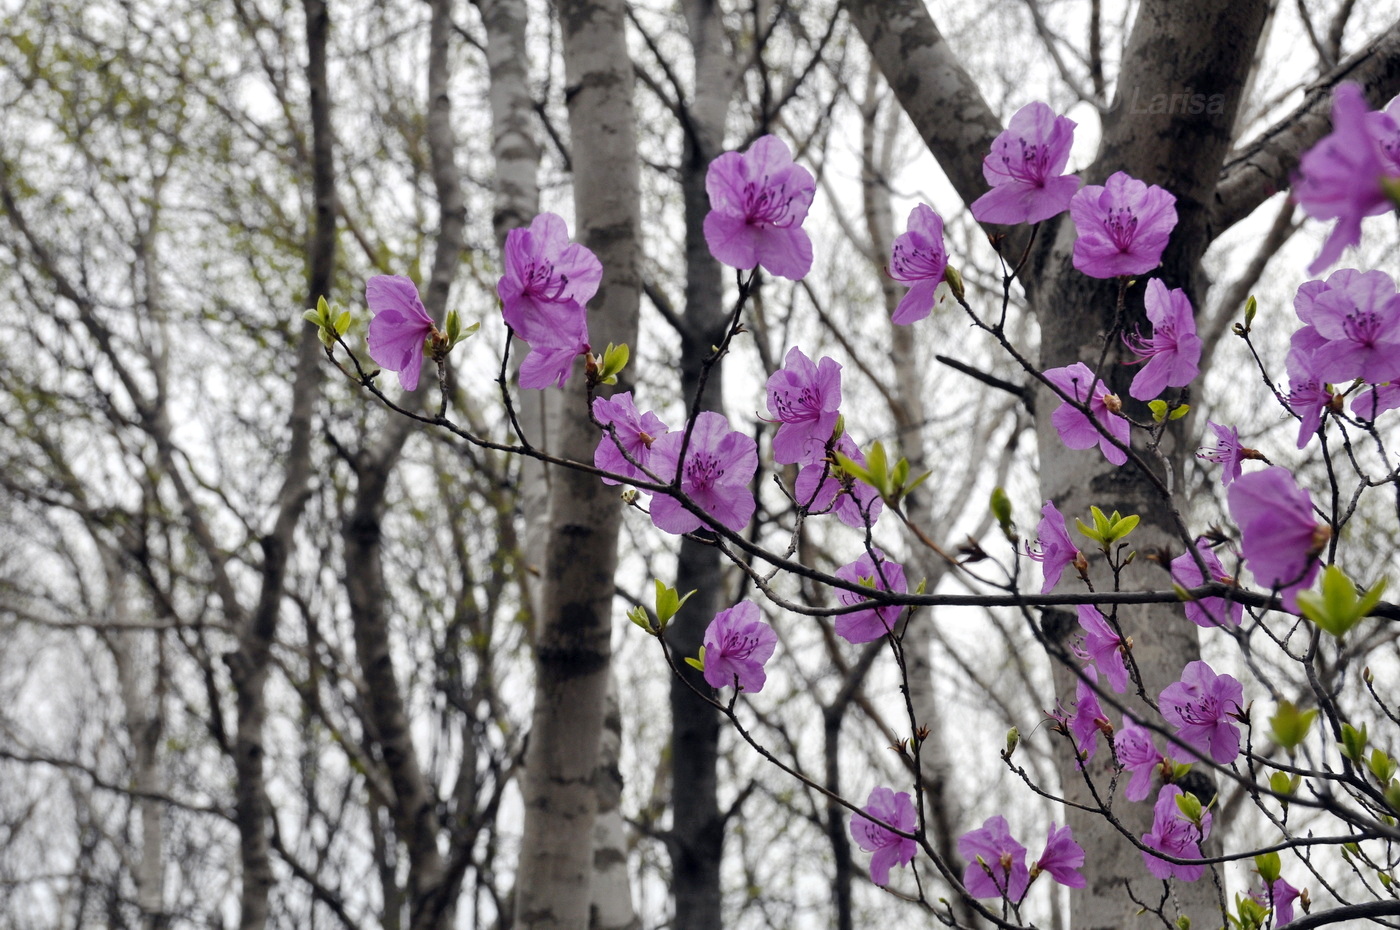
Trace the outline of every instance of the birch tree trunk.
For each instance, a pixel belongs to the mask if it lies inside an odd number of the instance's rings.
[[[552,476],[549,540],[546,549],[536,639],[536,696],[523,785],[525,821],[516,892],[516,924],[523,928],[585,928],[589,922],[592,836],[598,805],[594,782],[606,705],[617,536],[622,514],[617,492],[588,475],[566,470]],[[559,5],[573,156],[576,238],[598,255],[605,273],[589,312],[590,342],[599,347],[609,342],[636,344],[640,288],[638,269],[639,185],[632,93],[633,76],[624,32],[625,8],[621,0],[566,0]],[[599,437],[586,415],[586,390],[578,371],[563,391],[564,411],[554,446],[560,455],[590,462]]]
[[[711,254],[702,229],[710,206],[704,183],[710,162],[720,151],[737,69],[727,50],[715,0],[687,0],[684,9],[696,74],[693,98],[684,111],[688,118],[681,178],[685,217],[686,304],[681,319],[681,395],[688,404],[697,392],[709,347],[720,343],[725,323],[722,268]],[[710,689],[700,672],[685,665],[681,678],[672,678],[670,689],[672,766],[672,826],[670,842],[677,930],[719,930],[721,923],[720,865],[723,849],[724,825],[717,798],[719,718],[715,710],[700,700],[690,688]],[[707,624],[728,602],[719,553],[714,547],[683,538],[677,569],[676,590],[697,592],[666,631],[676,655],[697,655]],[[712,367],[699,410],[723,412],[723,360]]]

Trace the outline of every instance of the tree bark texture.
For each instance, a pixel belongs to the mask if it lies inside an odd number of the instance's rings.
[[[591,839],[598,803],[594,783],[606,704],[617,537],[621,516],[617,492],[588,475],[567,471],[553,476],[550,506],[551,535],[546,548],[541,606],[536,635],[536,697],[523,783],[525,821],[516,892],[516,924],[523,928],[585,928],[588,924],[593,860]],[[621,0],[566,0],[559,5],[573,161],[577,238],[597,255],[604,269],[602,284],[589,310],[590,341],[600,347],[608,342],[635,344],[641,287],[637,264],[640,199],[632,92],[633,76],[624,33],[625,7]],[[599,434],[585,413],[586,392],[577,372],[563,392],[565,412],[554,444],[560,455],[590,462]]]
[[[714,0],[687,0],[684,7],[696,78],[691,102],[685,106],[685,147],[681,177],[685,216],[686,285],[681,337],[681,395],[689,403],[699,388],[710,347],[721,342],[726,321],[723,270],[711,254],[702,230],[710,206],[704,183],[710,162],[720,153],[736,76]],[[677,930],[720,930],[722,911],[720,872],[725,826],[718,804],[718,748],[720,721],[717,712],[696,696],[691,687],[710,690],[701,673],[685,665],[670,687],[672,766],[672,828],[669,845]],[[696,656],[706,627],[717,612],[728,605],[720,554],[714,547],[689,539],[682,539],[675,586],[679,592],[697,591],[666,632],[676,655]],[[723,360],[711,367],[699,410],[723,412]]]

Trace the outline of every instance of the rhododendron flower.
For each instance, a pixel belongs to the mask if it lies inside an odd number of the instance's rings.
[[[760,692],[766,681],[764,665],[773,654],[778,639],[772,627],[761,619],[759,607],[751,601],[745,600],[731,608],[718,612],[707,628],[703,640],[704,677],[711,686],[717,689],[738,684],[738,689],[750,693]]]
[[[1128,673],[1124,658],[1125,645],[1121,636],[1114,631],[1098,608],[1093,605],[1078,605],[1078,623],[1085,632],[1082,648],[1074,650],[1081,660],[1092,661],[1097,669],[1107,680],[1115,693],[1123,693],[1127,688]]]
[[[910,213],[907,231],[896,238],[893,244],[889,272],[891,278],[911,287],[898,304],[891,321],[896,324],[910,324],[928,316],[933,306],[937,287],[942,280],[948,261],[943,241],[943,220],[928,205],[918,204]]]
[[[1072,145],[1075,122],[1057,114],[1044,102],[1031,102],[1013,115],[1006,129],[994,140],[991,151],[983,160],[983,176],[992,189],[970,205],[973,215],[979,222],[1005,224],[1037,223],[1066,211],[1079,185],[1079,178],[1074,175],[1063,175]]]
[[[1124,336],[1123,342],[1140,357],[1137,361],[1145,363],[1132,382],[1129,392],[1134,398],[1145,401],[1155,399],[1167,387],[1185,387],[1198,375],[1203,344],[1197,333],[1192,307],[1183,289],[1169,289],[1157,278],[1148,281],[1145,294],[1145,310],[1153,329],[1151,337],[1144,337],[1140,331],[1132,337]]]
[[[1240,750],[1240,731],[1233,718],[1244,710],[1242,684],[1230,675],[1217,675],[1206,662],[1197,660],[1186,665],[1180,680],[1165,687],[1159,697],[1159,709],[1164,720],[1173,727],[1182,744],[1208,756],[1218,764],[1225,765],[1235,760]]]
[[[883,511],[883,502],[878,491],[870,485],[849,476],[839,466],[824,458],[801,467],[795,483],[794,494],[798,503],[813,512],[831,511],[842,523],[857,529],[875,525]],[[866,465],[865,456],[850,438],[843,434],[834,445],[833,449],[859,465]]]
[[[1395,163],[1396,140],[1400,133],[1395,117],[1383,112],[1371,112],[1360,85],[1348,81],[1333,88],[1332,131],[1299,158],[1299,169],[1293,180],[1293,196],[1307,214],[1318,219],[1338,220],[1313,263],[1309,267],[1308,274],[1317,274],[1335,263],[1346,247],[1359,244],[1362,218],[1387,212],[1392,207],[1381,184],[1382,178],[1400,176],[1400,164]],[[1383,138],[1388,144],[1388,149],[1380,143]]]
[[[963,877],[963,885],[973,898],[991,898],[1004,897],[1015,904],[1023,898],[1029,884],[1029,871],[1026,865],[1026,849],[1011,836],[1004,817],[997,815],[986,820],[982,828],[970,831],[959,838],[957,844],[959,853],[967,862]]]
[[[1301,420],[1297,446],[1300,450],[1304,448],[1320,428],[1323,413],[1332,401],[1332,394],[1324,380],[1318,376],[1313,359],[1313,352],[1295,344],[1287,356],[1286,367],[1289,376],[1290,388],[1287,400],[1288,406]]]
[[[1069,718],[1067,724],[1080,756],[1079,767],[1093,758],[1097,750],[1097,738],[1101,732],[1111,737],[1112,725],[1100,704],[1096,693],[1090,683],[1097,683],[1098,675],[1093,665],[1082,669],[1083,678],[1077,683],[1074,713]]]
[[[1222,464],[1221,482],[1223,486],[1227,486],[1241,475],[1242,461],[1248,458],[1257,458],[1258,453],[1241,445],[1239,440],[1238,431],[1235,427],[1227,427],[1208,421],[1208,425],[1215,434],[1217,445],[1212,447],[1202,446],[1195,455],[1202,460],[1216,462]]]
[[[1146,184],[1120,171],[1109,177],[1104,186],[1087,186],[1074,195],[1070,203],[1071,216],[1078,233],[1072,260],[1075,268],[1090,277],[1105,278],[1145,273],[1159,265],[1171,232],[1177,222],[1174,196],[1160,187]]]
[[[1126,419],[1110,411],[1104,399],[1111,394],[1102,380],[1096,380],[1093,372],[1082,361],[1072,365],[1045,371],[1044,377],[1066,395],[1088,406],[1094,418],[1107,433],[1126,446],[1130,440],[1130,425]],[[1097,445],[1107,460],[1114,465],[1123,465],[1127,460],[1127,453],[1114,445],[1094,424],[1086,414],[1065,401],[1052,413],[1051,420],[1065,446],[1071,449],[1088,449]],[[1092,384],[1094,393],[1088,395]]]
[[[1044,578],[1042,594],[1050,592],[1057,584],[1065,568],[1082,558],[1082,553],[1074,545],[1069,536],[1065,520],[1052,502],[1047,500],[1042,509],[1042,517],[1037,528],[1037,545],[1034,549],[1028,543],[1026,549],[1028,557],[1042,563]]]
[[[751,269],[760,264],[772,274],[798,281],[809,272],[812,261],[812,243],[801,227],[815,192],[815,181],[807,169],[793,163],[789,147],[774,135],[767,135],[757,139],[745,153],[725,152],[711,162],[705,182],[712,209],[702,224],[705,238],[715,259],[737,269]]]
[[[1288,610],[1297,611],[1296,592],[1310,586],[1318,571],[1317,554],[1328,537],[1328,527],[1317,522],[1309,493],[1299,488],[1287,468],[1275,466],[1240,477],[1228,491],[1229,510],[1241,532],[1242,554],[1258,582],[1272,589],[1280,589],[1282,600]]]
[[[422,303],[416,287],[409,278],[402,276],[376,275],[366,282],[366,302],[373,315],[368,328],[367,344],[370,357],[382,368],[397,372],[403,390],[412,391],[417,388],[424,359],[426,341],[434,330],[434,323]]]
[[[585,305],[595,294],[601,281],[602,267],[595,255],[583,245],[570,242],[565,221],[553,213],[540,213],[527,228],[508,231],[504,251],[504,272],[496,287],[503,304],[502,313],[506,323],[532,349],[521,365],[520,384],[527,389],[561,385],[568,379],[575,357],[589,348]]]
[[[1293,336],[1293,347],[1302,352],[1310,352],[1315,373],[1326,382],[1337,383],[1358,379],[1379,384],[1400,377],[1400,301],[1393,279],[1384,272],[1344,269],[1334,273],[1325,282],[1311,281],[1300,286],[1294,301],[1295,311],[1307,326]]]
[[[1206,597],[1193,601],[1184,601],[1186,617],[1200,627],[1208,628],[1228,624],[1239,626],[1242,621],[1244,607],[1242,603],[1218,597]],[[1187,589],[1204,584],[1202,574],[1190,552],[1186,552],[1172,560],[1170,570],[1173,579]],[[1211,580],[1224,583],[1233,583],[1234,579],[1226,573],[1220,560],[1206,538],[1200,537],[1195,540],[1194,546],[1210,574]]]
[[[1294,920],[1294,903],[1301,894],[1300,890],[1294,887],[1282,878],[1277,878],[1267,887],[1251,892],[1251,896],[1262,905],[1273,910],[1273,926],[1280,929]]]
[[[721,414],[709,411],[698,413],[686,453],[684,467],[680,469],[680,490],[712,518],[711,525],[716,523],[734,532],[742,531],[752,517],[756,504],[749,485],[757,469],[757,450],[755,441],[745,434],[730,429],[727,419]],[[650,510],[653,523],[663,531],[678,534],[695,531],[707,522],[684,508],[676,498],[658,493],[653,498]],[[664,480],[670,480],[676,473],[685,430],[673,430],[656,439],[651,446],[652,471]]]
[[[1140,837],[1144,845],[1176,858],[1202,858],[1200,843],[1209,836],[1213,815],[1207,810],[1203,812],[1199,828],[1185,817],[1174,800],[1183,793],[1180,787],[1173,785],[1164,785],[1159,792],[1154,808],[1154,820],[1151,832]],[[1164,880],[1173,877],[1189,882],[1199,880],[1204,873],[1204,866],[1170,863],[1145,851],[1142,854],[1146,866],[1153,875]]]
[[[774,461],[783,464],[805,464],[822,459],[838,418],[841,399],[841,365],[828,357],[824,357],[816,364],[797,347],[792,347],[787,354],[783,368],[773,373],[767,383],[767,405],[770,413],[780,426],[773,440]]]
[[[1085,860],[1084,849],[1073,839],[1072,830],[1068,825],[1059,828],[1052,820],[1044,851],[1040,857],[1033,865],[1031,870],[1032,876],[1043,872],[1048,874],[1057,882],[1071,888],[1086,888],[1086,879],[1079,871]]]
[[[888,884],[890,867],[907,865],[917,854],[917,842],[901,836],[873,821],[878,821],[904,832],[912,833],[917,828],[917,816],[910,794],[906,792],[895,793],[888,787],[875,787],[870,794],[862,814],[853,814],[850,825],[851,835],[861,849],[874,853],[869,867],[872,882],[882,887]]]
[[[1123,796],[1130,801],[1143,801],[1150,792],[1153,773],[1159,770],[1166,757],[1156,749],[1151,733],[1148,729],[1129,717],[1124,717],[1122,727],[1114,734],[1114,748],[1117,758],[1124,770],[1132,774]]]
[[[1356,395],[1351,402],[1351,409],[1354,416],[1361,420],[1373,421],[1383,412],[1400,407],[1400,381],[1373,387]]]
[[[886,559],[882,551],[875,549],[875,559],[867,552],[835,572],[836,577],[876,590],[904,593],[908,590],[904,569],[901,564]],[[857,644],[873,641],[893,630],[903,608],[897,605],[886,605],[839,615],[835,619],[835,632],[848,641]],[[837,591],[838,600],[845,605],[855,605],[869,600],[857,592],[842,589]]]
[[[616,394],[611,399],[599,397],[594,399],[592,410],[595,417],[603,426],[612,426],[615,436],[605,432],[595,451],[594,465],[598,468],[624,475],[634,480],[650,480],[623,455],[623,450],[643,467],[649,467],[652,443],[658,438],[668,432],[668,428],[654,412],[638,413],[632,394],[628,391]],[[619,484],[616,479],[602,477],[602,482],[609,484]],[[657,475],[668,481],[673,475]]]

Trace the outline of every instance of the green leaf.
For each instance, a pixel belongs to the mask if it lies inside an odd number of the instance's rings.
[[[625,368],[630,358],[630,350],[627,344],[615,345],[609,343],[604,352],[600,375],[605,383],[615,383],[616,376]]]
[[[1169,408],[1167,402],[1163,400],[1154,400],[1149,402],[1149,408],[1152,413],[1152,418],[1154,422],[1162,423],[1167,417]]]
[[[1279,878],[1281,873],[1281,858],[1277,852],[1269,852],[1256,855],[1254,861],[1256,868],[1260,875],[1266,882],[1271,883]]]
[[[1295,794],[1301,784],[1301,776],[1276,771],[1270,775],[1269,782],[1270,790],[1276,794],[1288,796]]]
[[[1012,505],[1008,495],[1003,487],[995,487],[991,494],[990,501],[990,511],[1004,532],[1009,534],[1012,520]]]
[[[680,609],[698,591],[692,590],[683,596],[679,596],[678,591],[666,585],[659,580],[655,580],[655,610],[662,629],[667,625]]]
[[[699,649],[698,657],[686,657],[685,660],[688,665],[698,670],[703,671],[705,666],[704,660],[706,651],[703,645]]]
[[[321,324],[321,317],[318,311],[308,309],[302,315],[303,319],[308,322],[319,325]]]
[[[1190,405],[1186,404],[1182,404],[1173,408],[1169,416],[1169,420],[1177,420],[1187,415],[1191,409]]]
[[[1298,604],[1304,615],[1320,628],[1337,638],[1341,637],[1372,611],[1379,602],[1386,586],[1386,579],[1382,578],[1363,596],[1359,597],[1355,584],[1338,566],[1330,565],[1323,570],[1319,591],[1300,592],[1297,596]]]
[[[656,635],[657,631],[652,625],[645,608],[638,606],[628,610],[626,615],[630,621],[650,635]]]
[[[1363,723],[1359,730],[1348,723],[1342,723],[1342,748],[1344,756],[1357,764],[1361,764],[1368,741],[1367,725]]]
[[[1304,739],[1318,714],[1317,708],[1302,712],[1291,702],[1283,700],[1274,716],[1270,718],[1271,731],[1275,740],[1291,754]]]
[[[1251,294],[1246,301],[1244,312],[1244,324],[1247,332],[1250,329],[1257,313],[1258,303],[1256,298]]]
[[[1203,810],[1201,803],[1195,795],[1189,792],[1185,792],[1174,796],[1176,805],[1186,819],[1192,823],[1199,825],[1201,821]]]
[[[1368,761],[1368,767],[1371,772],[1383,786],[1389,782],[1396,773],[1397,763],[1379,748],[1373,748]]]
[[[343,335],[348,332],[352,321],[352,316],[350,310],[344,310],[337,317],[334,324],[335,332],[339,335]]]

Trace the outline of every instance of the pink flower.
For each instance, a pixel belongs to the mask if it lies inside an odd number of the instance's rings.
[[[1383,412],[1400,407],[1400,381],[1379,385],[1359,393],[1352,399],[1351,406],[1352,414],[1359,419],[1373,421]]]
[[[1110,392],[1102,380],[1096,380],[1093,372],[1082,361],[1072,365],[1045,371],[1044,377],[1066,395],[1088,405],[1094,419],[1107,433],[1126,446],[1130,440],[1130,426],[1127,420],[1110,411],[1105,401]],[[1071,449],[1088,449],[1097,445],[1107,460],[1114,465],[1123,465],[1127,460],[1127,453],[1114,445],[1081,410],[1065,401],[1052,414],[1051,420],[1065,446]],[[1091,384],[1094,392],[1088,395]]]
[[[1074,195],[1070,203],[1071,216],[1078,233],[1073,252],[1073,266],[1089,277],[1103,278],[1146,273],[1158,265],[1171,233],[1177,222],[1174,195],[1155,185],[1148,185],[1120,171],[1108,178],[1105,186],[1087,186]]]
[[[668,533],[683,534],[716,523],[734,532],[743,531],[757,507],[749,485],[757,469],[757,448],[754,439],[730,428],[727,419],[721,414],[709,411],[698,413],[686,453],[684,467],[680,469],[680,490],[714,520],[705,521],[684,508],[676,498],[658,493],[652,499],[651,515],[654,525]],[[685,430],[673,430],[659,437],[651,445],[653,472],[666,481],[675,476]]]
[[[933,306],[936,290],[943,277],[948,261],[943,241],[943,220],[929,206],[919,203],[910,213],[907,231],[896,238],[893,244],[889,270],[890,277],[896,281],[912,286],[898,304],[891,321],[896,324],[910,324],[928,316]]]
[[[778,639],[771,626],[761,620],[759,606],[746,600],[717,614],[706,629],[703,641],[704,677],[711,686],[717,689],[738,684],[739,690],[754,693],[761,691],[766,681],[764,665],[773,654]]]
[[[1134,398],[1145,401],[1154,399],[1168,386],[1185,387],[1199,374],[1199,363],[1203,344],[1197,334],[1192,306],[1182,289],[1167,289],[1160,279],[1153,278],[1147,283],[1144,308],[1153,328],[1152,337],[1144,337],[1140,331],[1132,337],[1125,336],[1123,342],[1140,357],[1137,361],[1146,363],[1133,380],[1129,392]]]
[[[434,324],[423,305],[416,287],[408,277],[376,275],[366,282],[366,301],[373,315],[369,325],[367,341],[370,357],[385,370],[397,371],[401,388],[410,392],[417,388],[424,359],[426,341],[434,330]]]
[[[584,246],[569,241],[565,221],[553,213],[543,213],[536,216],[527,229],[512,229],[506,236],[503,276],[498,281],[497,291],[503,303],[502,316],[514,332],[532,348],[521,367],[520,384],[527,389],[562,385],[568,379],[575,357],[589,348],[585,304],[594,296],[601,281],[602,267],[595,255]]]
[[[1400,376],[1400,300],[1393,280],[1385,272],[1344,269],[1334,273],[1325,282],[1311,281],[1300,286],[1294,301],[1295,311],[1307,326],[1293,336],[1293,348],[1310,353],[1316,375],[1329,383],[1338,383],[1359,379],[1373,383],[1383,383]]]
[[[1213,816],[1208,810],[1203,812],[1200,827],[1189,821],[1175,803],[1175,797],[1184,793],[1177,785],[1164,785],[1159,792],[1154,808],[1153,830],[1141,838],[1144,845],[1176,858],[1201,858],[1200,843],[1209,836]],[[1169,863],[1145,851],[1142,854],[1146,866],[1153,875],[1164,880],[1173,877],[1189,882],[1198,881],[1204,873],[1204,866]]]
[[[622,449],[643,467],[649,467],[652,442],[669,431],[667,427],[652,410],[639,415],[631,391],[616,394],[611,399],[599,397],[594,399],[593,412],[596,419],[605,426],[612,425],[615,436],[605,433],[595,450],[594,465],[598,468],[624,475],[634,480],[650,480],[623,455]],[[605,477],[601,481],[608,484],[619,484],[617,480]]]
[[[1079,185],[1079,178],[1074,175],[1063,175],[1072,145],[1075,122],[1057,114],[1044,102],[1033,102],[1021,108],[994,142],[991,151],[983,160],[983,175],[992,190],[978,198],[970,207],[974,217],[981,222],[1005,224],[1038,223],[1066,210]]]
[[[1369,108],[1359,84],[1341,83],[1333,91],[1332,132],[1301,156],[1298,171],[1293,180],[1293,196],[1307,214],[1315,218],[1337,220],[1321,251],[1308,269],[1309,274],[1317,274],[1334,264],[1346,247],[1359,244],[1362,218],[1387,212],[1392,207],[1380,183],[1383,177],[1400,175],[1400,164],[1395,163],[1397,120],[1388,113],[1368,113]]]
[[[1044,576],[1042,594],[1050,592],[1057,584],[1065,568],[1081,557],[1081,552],[1075,547],[1068,534],[1065,520],[1052,502],[1047,500],[1042,509],[1042,518],[1037,527],[1037,545],[1034,549],[1027,543],[1027,556],[1042,563]]]
[[[1070,826],[1059,827],[1052,821],[1044,850],[1041,856],[1033,865],[1031,870],[1032,876],[1042,872],[1048,874],[1057,882],[1071,888],[1086,888],[1086,879],[1079,871],[1085,860],[1084,850],[1073,838]]]
[[[1156,749],[1150,731],[1131,718],[1125,717],[1121,728],[1114,735],[1114,749],[1118,760],[1125,770],[1131,773],[1130,780],[1124,791],[1124,797],[1130,801],[1143,801],[1150,792],[1153,773],[1159,770],[1166,757]]]
[[[1217,445],[1213,447],[1202,447],[1196,452],[1197,458],[1222,464],[1221,483],[1225,487],[1241,475],[1242,460],[1256,456],[1250,454],[1253,450],[1247,449],[1240,444],[1237,428],[1227,427],[1208,421],[1208,425],[1216,435]]]
[[[798,281],[809,272],[812,261],[812,243],[801,227],[815,192],[815,181],[807,169],[794,164],[788,146],[772,134],[757,139],[746,153],[725,152],[713,160],[707,172],[706,185],[712,209],[703,222],[703,231],[712,254],[719,262],[742,270],[761,265],[772,274]]]
[[[986,820],[982,828],[970,831],[959,838],[957,844],[959,853],[967,862],[962,883],[973,898],[994,898],[1003,897],[1014,903],[1019,902],[1024,896],[1029,884],[1029,871],[1026,865],[1026,849],[1010,835],[1008,826],[1003,816],[997,815]]]
[[[1325,382],[1317,373],[1312,349],[1298,345],[1298,336],[1304,332],[1316,333],[1310,326],[1295,334],[1293,347],[1286,358],[1286,369],[1289,375],[1290,389],[1287,399],[1288,408],[1300,417],[1300,427],[1297,445],[1299,449],[1304,448],[1320,428],[1323,414],[1332,401],[1332,395]]]
[[[815,513],[830,511],[845,525],[858,529],[874,526],[882,513],[883,503],[878,491],[868,484],[854,479],[826,458],[802,466],[795,483],[794,494],[798,504]],[[849,437],[844,434],[834,444],[835,450],[860,465],[866,465],[865,456]]]
[[[1251,892],[1251,897],[1273,911],[1273,926],[1280,929],[1293,921],[1295,917],[1293,904],[1301,894],[1299,890],[1280,877],[1267,886]]]
[[[1243,604],[1218,597],[1206,597],[1195,601],[1186,601],[1184,605],[1187,618],[1200,627],[1207,628],[1229,624],[1239,627],[1243,614]],[[1201,573],[1191,553],[1186,552],[1172,560],[1170,569],[1173,579],[1187,589],[1196,587],[1204,583]],[[1231,583],[1235,580],[1226,573],[1222,564],[1206,538],[1198,537],[1194,544],[1211,576],[1211,580],[1224,583]]]
[[[1079,626],[1085,631],[1082,648],[1074,650],[1081,660],[1092,661],[1100,674],[1104,675],[1115,693],[1123,693],[1127,687],[1128,673],[1124,658],[1125,645],[1120,635],[1114,631],[1098,608],[1093,605],[1079,605],[1077,609]]]
[[[882,551],[875,549],[875,558],[868,552],[834,572],[837,578],[877,590],[904,593],[908,590],[904,569],[900,564],[886,559]],[[854,644],[869,642],[882,637],[894,629],[903,608],[896,605],[888,605],[837,615],[835,621],[835,630],[838,635]],[[859,604],[869,599],[856,592],[842,589],[837,591],[837,599],[846,606]]]
[[[877,787],[871,791],[862,814],[853,815],[850,825],[851,835],[861,849],[874,853],[870,865],[871,881],[882,887],[888,885],[890,869],[894,866],[905,866],[918,854],[916,841],[898,835],[875,821],[879,821],[903,832],[913,833],[917,826],[917,816],[910,794],[906,792],[894,793],[891,788]]]
[[[1272,589],[1279,589],[1285,608],[1297,611],[1296,592],[1310,586],[1318,571],[1317,553],[1328,538],[1327,527],[1316,522],[1309,492],[1299,489],[1287,468],[1275,466],[1243,476],[1234,482],[1228,492],[1229,511],[1240,529],[1242,554],[1258,582]]]
[[[792,347],[787,354],[783,368],[775,372],[767,381],[767,405],[770,413],[780,425],[773,441],[774,460],[782,464],[807,464],[822,459],[838,418],[841,399],[840,364],[825,356],[816,364],[797,347]]]
[[[1080,767],[1095,756],[1097,749],[1097,739],[1100,733],[1111,734],[1112,730],[1111,724],[1100,704],[1096,693],[1090,683],[1097,683],[1098,676],[1094,666],[1087,666],[1082,670],[1084,678],[1079,681],[1076,688],[1075,710],[1068,720],[1068,727],[1080,756]]]
[[[1202,661],[1193,661],[1185,666],[1180,680],[1165,687],[1159,697],[1159,706],[1163,719],[1174,728],[1182,743],[1222,765],[1231,763],[1239,755],[1240,741],[1239,727],[1231,720],[1243,710],[1243,690],[1239,681],[1229,675],[1217,675],[1209,665]]]

